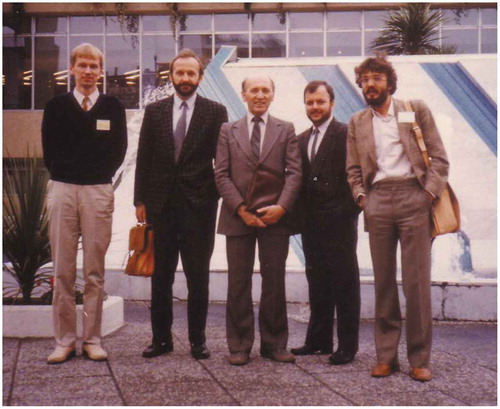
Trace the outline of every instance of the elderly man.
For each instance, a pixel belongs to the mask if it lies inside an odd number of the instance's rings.
[[[239,120],[222,126],[219,138],[215,171],[216,183],[223,200],[218,229],[218,233],[226,235],[228,267],[228,293],[226,318],[228,343],[230,354],[228,360],[231,365],[244,365],[248,363],[254,339],[254,319],[251,293],[256,241],[259,249],[260,271],[262,278],[262,289],[259,314],[259,325],[261,338],[260,353],[265,358],[281,362],[294,362],[294,356],[286,350],[288,335],[285,288],[285,264],[288,253],[290,231],[282,217],[291,210],[299,191],[301,182],[301,158],[293,125],[269,115],[268,110],[274,98],[275,87],[273,81],[267,75],[255,74],[245,79],[242,84],[242,98],[247,103],[248,114]],[[266,201],[257,193],[249,193],[249,189],[258,185],[270,198]],[[259,168],[260,176],[255,174]]]

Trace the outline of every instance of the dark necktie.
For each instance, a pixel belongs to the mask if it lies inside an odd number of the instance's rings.
[[[251,119],[254,124],[250,141],[253,153],[256,158],[259,159],[260,154],[261,134],[260,122],[262,122],[263,121],[261,117],[257,116]]]
[[[310,158],[310,162],[312,163],[316,154],[319,131],[317,128],[314,128],[314,129],[311,136],[312,136],[313,140]]]
[[[84,111],[88,111],[89,109],[89,108],[88,104],[90,100],[89,97],[85,96],[82,102],[82,107]]]
[[[185,100],[181,105],[182,112],[177,124],[176,128],[174,132],[175,156],[175,161],[177,162],[179,158],[183,142],[186,132],[186,122],[187,110],[188,108]]]

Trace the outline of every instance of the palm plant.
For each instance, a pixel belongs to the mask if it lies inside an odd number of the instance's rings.
[[[42,161],[28,151],[25,159],[11,160],[12,166],[3,170],[3,252],[4,256],[3,267],[18,283],[17,294],[22,293],[22,303],[31,303],[32,292],[34,288],[48,282],[51,276],[51,271],[40,270],[41,267],[51,261],[51,256],[48,232],[48,213],[46,203],[46,198],[48,175],[43,166]],[[9,295],[17,295],[11,291]]]
[[[388,17],[384,21],[385,27],[379,36],[372,41],[371,48],[376,52],[381,52],[393,55],[439,54],[449,52],[457,49],[452,46],[439,46],[439,26],[444,22],[444,15],[438,10],[431,10],[429,4],[425,3],[408,3],[397,11],[390,12]]]

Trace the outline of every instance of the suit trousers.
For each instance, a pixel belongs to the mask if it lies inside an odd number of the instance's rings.
[[[398,365],[398,345],[401,332],[402,322],[396,277],[396,255],[398,240],[401,247],[401,262],[403,290],[406,300],[406,331],[408,359],[412,367],[429,367],[432,338],[431,280],[431,265],[430,202],[425,191],[415,179],[380,181],[373,186],[366,198],[365,215],[368,223],[370,247],[374,271],[376,299],[375,324],[375,340],[378,363]]]
[[[169,193],[170,199],[159,214],[148,215],[152,222],[154,237],[155,268],[151,282],[152,286],[151,315],[153,338],[153,344],[157,345],[164,342],[172,342],[171,328],[173,320],[172,303],[172,289],[180,253],[188,290],[188,318],[189,340],[191,344],[202,344],[206,342],[205,333],[209,294],[209,266],[214,246],[215,228],[217,208],[217,200],[202,206],[193,206],[177,186]]]
[[[285,268],[289,245],[289,236],[270,234],[264,229],[256,229],[254,233],[238,236],[226,236],[228,268],[228,291],[226,313],[226,320],[227,340],[230,353],[245,352],[250,353],[254,340],[254,316],[252,300],[252,278],[254,266],[256,242],[258,243],[260,270],[262,280],[261,295],[258,319],[261,339],[261,352],[272,351],[286,348],[288,337],[288,329],[285,284]]]
[[[48,192],[49,230],[55,277],[53,303],[53,318],[55,339],[58,345],[65,347],[74,347],[77,337],[76,308],[75,299],[76,263],[79,236],[82,236],[83,255],[84,299],[83,314],[83,343],[101,344],[101,332],[102,310],[104,293],[105,255],[111,239],[112,227],[112,216],[114,208],[114,192],[111,184],[93,185],[77,185],[50,180]]]
[[[337,327],[338,349],[355,354],[358,349],[358,343],[360,312],[360,286],[358,262],[356,254],[358,215],[345,215],[332,217],[330,222],[325,223],[324,217],[315,221],[313,209],[309,209],[305,228],[302,237],[303,246],[306,262],[306,276],[308,281],[309,291],[310,315],[305,344],[316,349],[331,350],[333,346],[334,318],[336,312],[337,318]]]

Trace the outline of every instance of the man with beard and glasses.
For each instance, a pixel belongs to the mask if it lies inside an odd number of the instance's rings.
[[[352,198],[345,169],[346,151],[347,125],[339,122],[332,115],[334,104],[334,90],[326,81],[311,81],[304,89],[304,100],[306,112],[313,126],[298,136],[302,155],[302,189],[299,200],[303,221],[302,240],[306,263],[306,275],[309,287],[310,317],[304,346],[290,350],[294,355],[331,354],[333,349],[334,318],[337,314],[337,333],[338,343],[336,351],[329,358],[330,363],[336,365],[346,364],[352,361],[357,353],[360,312],[360,292],[359,271],[356,253],[358,217],[360,210]]]
[[[349,123],[347,147],[347,173],[354,199],[364,211],[365,228],[368,232],[374,273],[376,302],[375,321],[375,337],[377,364],[370,373],[374,377],[385,377],[398,370],[398,345],[401,333],[402,322],[396,276],[396,252],[399,241],[401,248],[401,255],[403,291],[406,299],[406,332],[408,360],[411,366],[410,377],[423,382],[431,380],[430,359],[432,336],[431,281],[431,207],[434,200],[439,196],[447,181],[449,165],[445,150],[431,112],[422,101],[411,101],[413,111],[406,111],[403,101],[392,98],[397,86],[397,77],[395,71],[383,54],[372,58],[368,58],[355,68],[356,82],[362,89],[368,108],[353,115]],[[412,130],[412,124],[415,120],[421,126],[428,154],[432,159],[429,168],[426,167]]]
[[[220,127],[228,120],[226,108],[221,104],[197,95],[196,90],[203,78],[203,65],[198,56],[190,50],[184,49],[170,63],[171,80],[176,94],[147,106],[140,134],[135,179],[134,202],[137,220],[143,222],[148,221],[152,223],[154,234],[155,268],[152,278],[151,322],[153,335],[152,344],[143,351],[143,357],[151,358],[173,351],[171,327],[173,319],[172,312],[172,288],[180,254],[188,288],[188,329],[192,356],[196,359],[207,359],[210,355],[206,342],[205,332],[208,303],[209,279],[209,266],[214,244],[216,216],[219,195],[215,186],[213,165]]]

